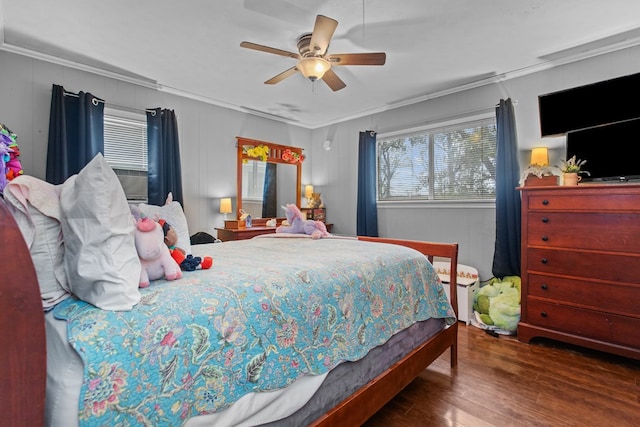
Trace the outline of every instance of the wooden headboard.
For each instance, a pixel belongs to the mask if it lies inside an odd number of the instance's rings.
[[[44,320],[41,297],[36,275],[28,248],[12,215],[5,204],[4,200],[0,198],[0,258],[2,262],[3,275],[0,281],[0,326],[2,330],[0,337],[0,410],[4,425],[13,426],[43,426],[46,382],[46,344]]]

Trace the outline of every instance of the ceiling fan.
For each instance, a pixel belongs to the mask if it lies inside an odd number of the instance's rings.
[[[322,80],[335,92],[347,86],[332,69],[333,66],[358,65],[385,65],[386,57],[385,52],[369,53],[356,53],[328,54],[327,50],[332,37],[338,24],[337,20],[318,14],[312,33],[305,33],[298,37],[297,41],[298,53],[292,52],[244,41],[239,45],[242,47],[292,58],[298,60],[296,65],[264,82],[266,84],[276,84],[299,71],[303,76],[311,81]]]

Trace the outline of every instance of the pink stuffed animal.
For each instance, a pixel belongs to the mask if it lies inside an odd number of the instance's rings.
[[[183,276],[180,267],[172,257],[167,246],[164,242],[164,234],[162,228],[159,223],[148,218],[141,218],[137,220],[135,230],[135,245],[142,265],[139,287],[144,288],[149,286],[151,280],[155,280],[163,278],[167,280],[174,280],[179,279]]]
[[[281,225],[276,229],[276,233],[309,234],[313,239],[317,239],[331,235],[327,231],[326,226],[322,221],[306,220],[299,209],[295,204],[288,204],[285,208],[285,215],[289,224],[290,225]]]

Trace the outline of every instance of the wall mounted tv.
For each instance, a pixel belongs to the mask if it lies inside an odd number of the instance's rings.
[[[567,132],[640,117],[640,103],[636,101],[640,98],[640,73],[626,76],[538,96],[541,136],[561,135]]]
[[[582,181],[604,182],[623,182],[640,180],[640,163],[634,153],[637,146],[637,141],[640,137],[640,119],[635,119],[602,126],[569,132],[566,137],[567,159],[575,155],[577,159],[587,161],[583,168],[591,175],[582,174]]]

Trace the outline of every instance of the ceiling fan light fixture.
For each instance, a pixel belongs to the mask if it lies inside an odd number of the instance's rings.
[[[331,68],[331,64],[326,59],[318,57],[306,57],[300,59],[297,64],[298,69],[304,77],[308,79],[312,82],[322,78],[326,72]]]

